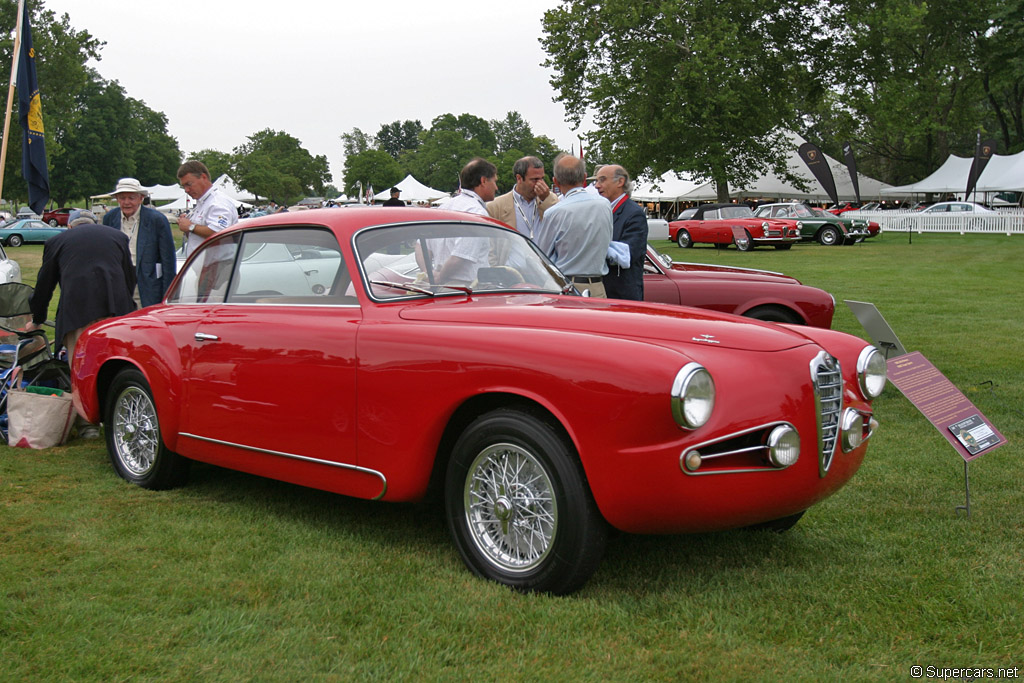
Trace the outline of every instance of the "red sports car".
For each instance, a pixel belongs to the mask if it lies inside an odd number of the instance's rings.
[[[669,223],[669,238],[683,248],[688,248],[697,243],[712,243],[717,248],[725,248],[732,243],[741,251],[748,251],[758,246],[773,246],[777,249],[787,249],[800,240],[800,226],[798,221],[756,218],[750,208],[745,205],[727,203],[699,205],[691,218]]]
[[[46,211],[42,215],[42,220],[47,223],[52,227],[63,226],[67,227],[71,211],[76,210],[72,207],[65,207]]]
[[[575,590],[597,569],[611,527],[634,533],[702,532],[755,525],[787,530],[810,507],[838,490],[857,472],[876,424],[872,403],[886,385],[883,356],[858,337],[817,327],[780,325],[686,307],[581,297],[526,238],[488,218],[431,209],[385,208],[286,213],[248,220],[209,239],[185,262],[163,303],[92,325],[79,341],[72,359],[74,401],[88,420],[103,422],[112,464],[121,477],[144,488],[161,489],[184,483],[193,460],[351,496],[388,501],[419,501],[437,486],[457,551],[472,572],[519,589],[563,593]],[[406,265],[411,254],[418,270],[413,276]]]
[[[823,290],[801,284],[797,279],[778,272],[714,265],[672,262],[670,258],[648,246],[644,267],[644,301],[691,306],[735,314],[766,321],[811,325],[826,328],[831,327],[835,306],[834,297]]]

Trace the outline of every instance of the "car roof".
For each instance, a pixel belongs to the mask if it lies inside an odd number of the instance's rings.
[[[341,211],[329,208],[271,214],[243,220],[228,230],[242,229],[265,226],[300,225],[322,225],[336,230],[341,234],[351,235],[365,228],[393,224],[402,224],[420,222],[468,222],[483,223],[508,229],[506,225],[490,217],[458,211],[449,211],[433,208],[407,207],[379,207],[373,208],[363,207]]]

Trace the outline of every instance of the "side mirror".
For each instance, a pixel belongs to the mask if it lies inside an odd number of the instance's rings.
[[[669,255],[662,253],[658,253],[657,255],[665,267],[671,267],[673,262],[671,257]]]

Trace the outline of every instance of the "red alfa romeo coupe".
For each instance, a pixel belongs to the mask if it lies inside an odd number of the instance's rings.
[[[886,383],[884,358],[858,337],[818,327],[781,325],[690,307],[583,297],[524,237],[488,218],[426,208],[296,212],[248,220],[209,239],[185,262],[163,303],[88,328],[72,357],[75,404],[90,421],[103,422],[112,465],[122,478],[148,489],[183,485],[193,460],[350,496],[387,501],[417,501],[438,489],[456,549],[472,572],[521,590],[566,593],[577,589],[597,570],[610,528],[638,534],[677,534],[764,525],[781,531],[792,526],[808,508],[839,490],[857,472],[877,424],[872,404]]]

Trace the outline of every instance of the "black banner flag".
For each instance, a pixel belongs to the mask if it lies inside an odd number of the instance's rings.
[[[806,142],[799,147],[798,152],[819,183],[831,199],[834,205],[839,203],[834,178],[825,156],[817,146],[812,143]]]
[[[41,214],[49,200],[49,182],[39,90],[36,73],[35,56],[32,40],[28,5],[26,1],[22,22],[21,52],[18,64],[17,79],[17,87],[19,99],[19,117],[23,132],[23,175],[28,187],[29,205],[35,213]]]
[[[859,205],[861,202],[859,187],[859,179],[857,173],[855,159],[851,143],[847,141],[843,146],[843,152],[845,161],[848,169],[855,194],[857,204]]]
[[[965,200],[969,199],[970,194],[974,191],[976,184],[989,160],[995,152],[997,142],[992,140],[988,140],[982,143],[979,132],[975,156],[969,174],[966,192],[965,196]]]

